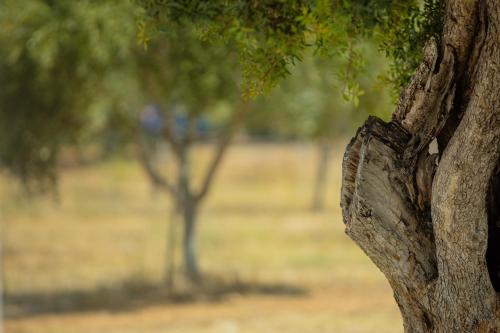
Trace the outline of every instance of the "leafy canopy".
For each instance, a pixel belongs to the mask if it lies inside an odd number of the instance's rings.
[[[89,107],[102,86],[104,73],[126,59],[130,42],[135,34],[133,5],[126,1],[95,1],[5,0],[0,3],[0,96],[0,164],[22,180],[26,186],[49,187],[55,180],[55,165],[57,154],[62,144],[75,140],[89,120]]]
[[[279,81],[290,73],[290,67],[302,59],[305,49],[312,46],[316,52],[333,56],[344,54],[351,60],[341,77],[346,83],[346,96],[352,98],[358,96],[361,92],[355,81],[361,62],[356,47],[361,37],[368,37],[377,39],[383,51],[393,61],[388,78],[398,90],[408,81],[421,58],[421,49],[428,38],[432,36],[438,37],[441,30],[442,12],[442,4],[440,0],[360,0],[354,1],[338,0],[139,0],[144,9],[144,17],[140,23],[139,40],[147,44],[149,36],[169,30],[173,24],[193,24],[197,27],[200,37],[208,40],[223,39],[235,41],[238,47],[240,59],[243,69],[243,88],[247,95],[252,96],[267,92]]]
[[[302,60],[307,48],[323,56],[345,59],[336,72],[339,80],[343,82],[343,96],[355,102],[364,93],[358,79],[364,64],[361,44],[364,39],[375,39],[392,62],[388,78],[398,88],[407,82],[420,58],[422,46],[430,36],[438,37],[441,29],[442,7],[441,0],[215,0],[81,0],[77,1],[55,0],[5,0],[0,2],[0,116],[0,166],[9,170],[28,186],[34,180],[43,187],[55,181],[56,158],[62,144],[74,141],[89,125],[96,98],[107,98],[110,81],[120,81],[120,73],[110,80],[108,74],[129,61],[133,36],[152,49],[168,48],[166,63],[183,58],[182,68],[170,65],[163,70],[171,87],[167,96],[188,101],[193,110],[202,110],[198,106],[215,96],[223,94],[235,79],[228,72],[235,53],[241,66],[241,85],[245,96],[252,97],[267,92],[290,73],[292,66]],[[217,67],[210,59],[223,59]],[[172,75],[182,77],[178,85]],[[46,179],[48,184],[38,183],[39,179]],[[155,55],[160,64],[161,52]]]
[[[230,43],[210,42],[200,39],[192,25],[177,25],[172,26],[170,30],[163,34],[163,38],[157,38],[149,42],[147,50],[137,50],[133,61],[136,61],[137,78],[143,89],[143,94],[146,103],[156,102],[164,107],[183,106],[177,109],[184,109],[184,115],[193,118],[200,116],[208,116],[214,105],[220,102],[234,104],[239,95],[238,84],[239,74],[238,65],[235,59],[234,49]]]

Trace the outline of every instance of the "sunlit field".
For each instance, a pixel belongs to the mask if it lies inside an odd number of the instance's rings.
[[[380,272],[344,233],[339,202],[341,158],[345,143],[341,141],[332,157],[325,211],[313,212],[310,207],[316,159],[314,146],[303,144],[237,144],[229,150],[212,189],[200,212],[198,229],[200,262],[205,278],[204,285],[194,288],[180,278],[180,252],[176,253],[176,277],[173,290],[166,290],[164,283],[168,222],[171,217],[168,196],[153,191],[138,163],[121,158],[86,167],[64,169],[61,173],[59,200],[48,198],[30,200],[22,199],[14,183],[2,178],[1,184],[3,259],[6,300],[5,332],[60,333],[206,333],[307,333],[402,332],[402,324],[388,284]],[[194,171],[202,170],[210,146],[197,147],[193,162]]]

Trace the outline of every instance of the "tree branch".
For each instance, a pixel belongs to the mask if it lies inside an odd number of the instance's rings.
[[[215,153],[213,158],[207,170],[202,183],[201,187],[199,191],[195,196],[196,200],[200,200],[205,197],[209,190],[210,186],[213,181],[217,169],[221,162],[225,152],[238,129],[245,117],[249,109],[249,105],[248,102],[241,102],[239,108],[233,113],[232,117],[227,125],[225,129],[225,134],[222,135],[217,145]]]
[[[142,143],[140,143],[138,149],[137,153],[141,164],[147,175],[153,184],[164,191],[171,195],[175,198],[177,193],[175,187],[164,177],[156,170],[152,163],[151,159],[145,150]]]
[[[172,148],[172,149],[178,158],[182,153],[182,150],[181,143],[175,136],[173,128],[174,126],[174,121],[172,111],[171,113],[168,109],[165,113],[165,123],[163,129],[163,135]]]

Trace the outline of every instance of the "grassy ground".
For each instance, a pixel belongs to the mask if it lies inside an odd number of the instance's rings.
[[[64,171],[61,182],[61,200],[58,205],[49,199],[21,200],[5,178],[1,183],[6,301],[5,333],[25,332],[42,333],[128,333],[202,333],[271,333],[402,332],[401,320],[390,290],[382,275],[365,256],[344,234],[339,206],[340,170],[342,143],[333,158],[328,188],[327,209],[319,214],[309,210],[316,154],[310,145],[239,144],[230,150],[200,215],[199,235],[200,263],[208,279],[204,286],[194,290],[178,279],[174,294],[161,287],[165,267],[164,263],[169,205],[167,196],[154,194],[137,164],[118,160],[87,168]],[[208,147],[199,147],[195,154],[194,169],[198,175],[208,155]]]

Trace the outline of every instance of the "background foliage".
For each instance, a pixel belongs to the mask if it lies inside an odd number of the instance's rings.
[[[55,161],[61,145],[77,140],[89,117],[89,107],[101,93],[102,76],[127,58],[129,41],[135,29],[130,23],[134,13],[131,5],[126,2],[102,1],[14,1],[6,0],[0,6],[0,45],[0,119],[0,163],[17,176],[30,188],[33,179],[45,179],[36,185],[44,187],[55,181]]]
[[[279,81],[290,73],[290,67],[302,59],[305,48],[312,47],[317,52],[333,56],[343,55],[350,60],[341,78],[346,81],[347,90],[345,96],[352,98],[359,96],[360,90],[355,82],[357,72],[362,66],[361,56],[356,47],[360,37],[378,38],[381,48],[392,61],[391,72],[387,77],[399,90],[409,79],[421,57],[421,49],[430,36],[438,37],[441,30],[442,13],[442,0],[405,0],[401,1],[389,0],[365,0],[361,1],[325,0],[258,1],[254,0],[229,1],[221,0],[210,1],[190,0],[140,0],[146,12],[138,35],[144,37],[142,42],[147,43],[148,30],[154,32],[168,30],[170,25],[188,22],[196,26],[202,37],[212,39],[217,38],[234,39],[237,43],[241,62],[243,66],[244,90],[249,96],[255,96],[263,92],[267,92]]]

